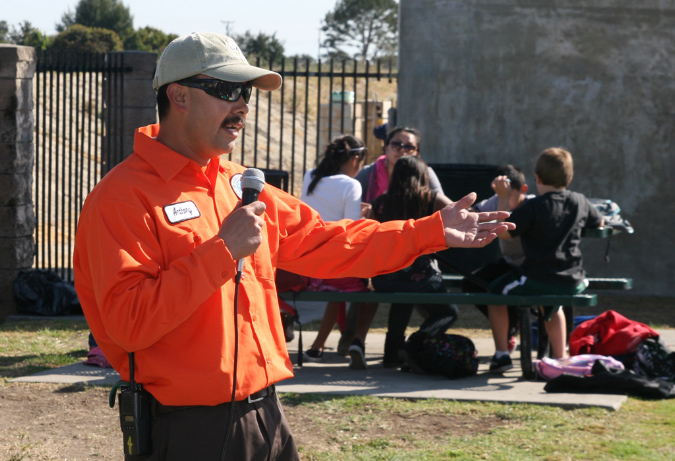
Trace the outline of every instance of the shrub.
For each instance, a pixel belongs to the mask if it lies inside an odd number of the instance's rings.
[[[100,28],[87,27],[76,23],[56,36],[53,41],[50,50],[62,51],[87,52],[100,53],[112,51],[122,51],[123,47],[122,43],[118,35],[114,31]]]

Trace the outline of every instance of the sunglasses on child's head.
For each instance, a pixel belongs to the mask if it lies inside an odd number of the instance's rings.
[[[249,82],[230,82],[217,79],[204,79],[192,77],[175,82],[183,86],[201,89],[207,94],[226,101],[235,102],[242,96],[245,103],[249,102],[252,91],[252,87]]]
[[[352,155],[358,157],[359,161],[365,158],[366,152],[365,153],[366,147],[362,146],[360,147],[349,149],[352,154]]]

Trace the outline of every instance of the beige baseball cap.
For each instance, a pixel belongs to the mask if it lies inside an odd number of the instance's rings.
[[[240,49],[233,39],[224,35],[206,32],[207,33],[193,33],[173,40],[166,48],[160,57],[157,65],[153,81],[153,87],[156,91],[163,85],[196,75],[203,74],[221,80],[233,82],[252,82],[253,87],[270,91],[278,89],[282,82],[281,76],[277,73],[250,65]]]

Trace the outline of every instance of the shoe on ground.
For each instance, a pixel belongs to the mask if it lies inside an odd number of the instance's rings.
[[[337,349],[337,354],[341,356],[349,356],[349,348],[352,343],[354,339],[354,333],[342,333],[339,339]]]
[[[502,373],[508,370],[513,368],[512,360],[509,355],[504,355],[498,359],[494,355],[490,363],[489,371],[492,373]]]
[[[84,365],[95,366],[103,368],[112,368],[112,366],[105,357],[103,353],[99,347],[97,346],[91,348],[87,356],[87,358],[83,363]]]
[[[365,347],[363,343],[358,339],[354,339],[348,350],[350,359],[349,367],[353,369],[358,369],[362,370],[367,369],[367,364],[365,358]]]
[[[303,353],[303,358],[305,361],[312,362],[322,362],[323,358],[323,351],[318,349],[309,349]]]

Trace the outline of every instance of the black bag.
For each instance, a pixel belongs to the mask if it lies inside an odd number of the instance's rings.
[[[633,369],[637,374],[647,378],[654,379],[658,378],[675,383],[675,351],[671,351],[659,338],[647,338],[640,343],[637,347],[634,360]]]
[[[82,314],[81,307],[73,284],[62,280],[56,273],[43,269],[36,269],[19,272],[13,284],[13,290],[18,312],[27,314],[51,316],[78,314]]]
[[[406,292],[431,293],[446,292],[438,262],[435,257],[431,255],[422,255],[415,260],[412,265],[406,268],[392,273],[375,276],[371,279],[373,287],[377,292]]]
[[[471,339],[460,335],[450,334],[442,334],[429,336],[421,332],[416,332],[406,341],[405,350],[409,364],[413,369],[418,368],[429,374],[439,374],[451,379],[476,375],[479,363],[477,351]]]

